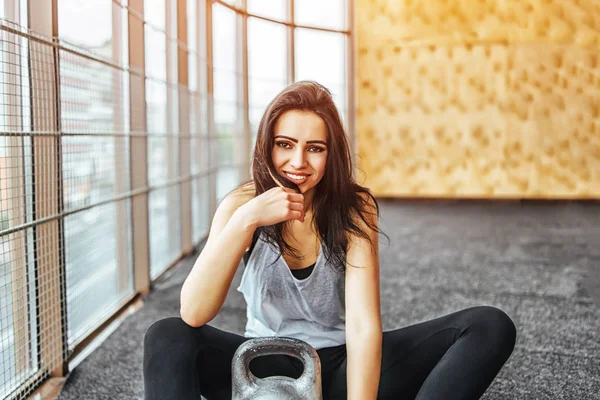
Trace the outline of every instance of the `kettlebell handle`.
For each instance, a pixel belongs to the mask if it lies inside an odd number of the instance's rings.
[[[232,374],[234,379],[238,379],[250,385],[255,385],[258,378],[250,371],[249,364],[254,358],[267,355],[279,355],[283,354],[298,358],[303,362],[304,368],[302,375],[296,381],[299,386],[309,385],[314,382],[318,370],[320,374],[320,359],[315,349],[307,343],[298,339],[282,337],[262,337],[249,339],[239,346],[234,356],[232,368]]]

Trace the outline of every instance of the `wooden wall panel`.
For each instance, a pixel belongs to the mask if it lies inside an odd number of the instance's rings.
[[[494,0],[466,1],[357,0],[357,139],[360,168],[367,174],[365,183],[379,196],[397,197],[600,198],[600,3],[595,1],[514,0],[499,2]]]

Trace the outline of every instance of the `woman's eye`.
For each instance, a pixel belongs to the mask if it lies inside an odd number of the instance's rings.
[[[291,149],[291,145],[289,143],[285,142],[277,142],[275,145],[285,149]],[[324,151],[324,149],[320,147],[312,146],[313,147],[309,147],[308,150],[310,152],[320,153],[320,152]]]

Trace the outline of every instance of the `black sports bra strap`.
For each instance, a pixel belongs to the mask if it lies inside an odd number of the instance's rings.
[[[249,259],[250,255],[252,252],[258,239],[259,235],[258,228],[256,231],[255,229],[250,247],[250,249],[246,252],[243,254],[244,263],[247,264]]]
[[[253,234],[253,236],[251,244],[249,251],[249,253],[252,253],[253,250],[257,241],[259,236],[259,232],[257,228]]]

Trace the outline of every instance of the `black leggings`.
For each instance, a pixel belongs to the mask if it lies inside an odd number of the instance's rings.
[[[383,333],[381,372],[378,399],[479,399],[512,353],[516,338],[516,329],[510,318],[502,311],[492,306],[470,308],[418,324]],[[201,394],[208,399],[231,399],[231,364],[234,352],[247,338],[206,325],[198,328],[190,327],[178,317],[159,320],[150,327],[145,334],[143,370],[146,400],[191,399],[198,400]],[[346,347],[342,345],[318,350],[321,363],[323,399],[346,399]],[[257,357],[251,362],[250,369],[259,378],[272,375],[285,375],[296,378],[302,373],[302,365],[299,360],[285,355]]]

